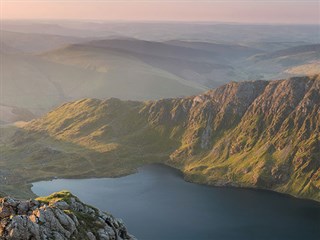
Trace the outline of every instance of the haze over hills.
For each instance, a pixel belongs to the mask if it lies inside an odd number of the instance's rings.
[[[110,51],[101,52],[100,49],[83,47],[83,48],[72,47],[68,49],[62,49],[57,51],[59,59],[67,59],[64,61],[48,61],[43,57],[18,53],[12,54],[0,52],[2,59],[0,65],[5,70],[1,72],[2,92],[1,104],[26,108],[35,113],[42,113],[63,102],[74,99],[86,97],[97,97],[101,98],[112,97],[118,97],[124,99],[137,99],[141,100],[180,96],[198,93],[205,88],[200,85],[190,83],[166,71],[153,67],[148,64],[128,55]]]
[[[297,66],[292,67],[285,70],[288,73],[292,75],[312,75],[316,74],[320,72],[320,61],[315,61],[310,63],[304,64]]]
[[[267,44],[269,49],[271,45],[284,48],[291,47],[286,44],[293,46],[294,42],[300,46],[302,41],[306,44],[319,43],[319,37],[317,34],[319,29],[318,25],[281,25],[259,24],[245,24],[212,22],[176,22],[172,21],[164,22],[124,22],[84,21],[21,21],[7,20],[2,23],[1,29],[8,31],[31,33],[38,33],[79,37],[98,37],[105,38],[117,36],[140,39],[144,40],[157,41],[180,40],[223,43],[229,43],[233,44],[240,43],[261,44],[262,43]]]
[[[197,96],[144,102],[131,101],[86,99],[65,104],[44,116],[27,124],[17,131],[13,129],[5,135],[1,149],[3,153],[2,167],[12,174],[7,183],[17,183],[23,181],[33,181],[39,178],[93,176],[108,176],[121,175],[132,171],[138,166],[152,162],[162,162],[181,169],[188,180],[203,183],[222,186],[258,187],[291,194],[300,197],[320,200],[320,164],[319,160],[320,124],[320,81],[319,76],[311,76],[274,81],[257,81],[226,84],[218,88]],[[20,166],[28,166],[28,172],[22,167],[15,169],[16,164]],[[13,175],[21,177],[15,179]]]
[[[303,45],[280,50],[268,53],[256,55],[249,58],[246,64],[248,67],[248,71],[252,71],[253,75],[254,73],[258,74],[259,73],[267,79],[271,77],[285,77],[296,73],[288,69],[295,68],[308,64],[312,64],[318,62],[320,58],[320,44],[313,44],[311,45]],[[309,65],[309,70],[311,70],[312,65]]]
[[[256,54],[265,52],[265,50],[261,50],[261,49],[240,44],[232,44],[214,43],[202,41],[203,42],[197,41],[187,41],[175,40],[171,40],[164,43],[177,46],[189,47],[190,48],[202,50],[215,53],[216,56],[217,54],[220,58],[229,60],[230,61],[234,61],[238,60],[242,58],[248,57]]]
[[[0,124],[10,123],[20,121],[29,121],[35,118],[35,117],[36,116],[26,109],[21,108],[13,107],[2,105],[0,105]]]
[[[24,33],[7,31],[1,30],[1,50],[6,47],[10,47],[13,49],[19,50],[20,52],[29,53],[40,53],[46,51],[52,50],[56,48],[59,48],[64,45],[65,45],[87,41],[89,39],[66,36],[35,33]]]
[[[113,40],[103,40],[74,45],[42,55],[47,59],[55,62],[74,65],[79,63],[72,62],[79,54],[80,49],[87,52],[86,56],[92,56],[91,60],[97,57],[97,61],[91,64],[93,68],[98,61],[103,66],[103,61],[92,52],[98,52],[105,55],[104,61],[108,62],[108,59],[112,59],[109,55],[116,54],[124,58],[137,60],[149,65],[153,68],[168,72],[180,78],[185,84],[193,86],[212,87],[220,85],[226,82],[231,78],[235,78],[239,79],[248,77],[239,70],[231,65],[230,61],[224,56],[216,52],[180,46],[174,46],[159,42],[154,42],[131,39],[115,39]],[[230,46],[229,48],[236,48],[239,46]],[[95,67],[99,68],[99,65]]]
[[[319,4],[314,0],[290,0],[280,1],[252,0],[202,1],[190,0],[158,1],[154,0],[98,1],[53,0],[35,1],[26,0],[18,1],[5,0],[1,6],[0,47],[0,240],[51,239],[126,240],[136,239],[128,231],[142,240],[251,240],[283,240],[320,239],[320,43]],[[128,230],[122,221],[102,212],[108,210],[125,220]],[[80,201],[70,191],[77,195],[94,208]]]
[[[213,23],[145,22],[129,23],[125,22],[27,21],[13,21],[5,20],[1,26],[1,79],[3,91],[0,104],[13,107],[23,108],[35,114],[41,114],[64,102],[86,97],[97,98],[117,97],[123,99],[142,100],[175,97],[197,94],[206,89],[220,86],[230,81],[280,78],[309,73],[317,73],[317,60],[319,60],[317,29],[316,25],[257,25]],[[312,52],[308,47],[315,47]]]
[[[317,73],[315,63],[319,58],[319,50],[318,45],[309,45],[290,48],[272,52],[266,52],[259,49],[237,44],[221,44],[205,42],[183,41],[179,40],[163,42],[148,41],[122,38],[89,41],[68,45],[64,45],[67,41],[81,41],[76,38],[35,34],[24,34],[14,41],[10,41],[10,34],[17,34],[5,32],[4,41],[1,46],[1,67],[5,70],[1,72],[2,92],[1,104],[26,109],[36,114],[43,113],[64,102],[86,97],[97,98],[117,97],[122,99],[143,100],[191,95],[199,93],[205,89],[219,86],[231,80],[237,81],[257,79],[268,79],[303,74],[302,67],[308,63],[308,72]],[[55,48],[47,52],[35,54],[26,54],[22,52],[33,51],[37,52],[41,49],[49,49]],[[63,44],[63,47],[56,49],[56,45]],[[34,40],[34,44],[28,44]]]
[[[313,57],[315,57],[315,55],[319,56],[320,50],[320,44],[314,44],[310,45],[302,45],[294,47],[288,48],[281,50],[276,51],[262,55],[257,57],[260,60],[265,60],[275,58],[281,58],[288,56],[292,56],[302,54],[313,54]],[[303,59],[300,60],[303,61]]]

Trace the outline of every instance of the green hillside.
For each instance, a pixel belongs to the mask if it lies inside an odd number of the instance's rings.
[[[150,162],[162,162],[182,170],[187,180],[211,185],[251,187],[269,189],[294,195],[300,197],[320,200],[320,118],[320,77],[314,76],[274,81],[257,81],[237,83],[231,83],[197,96],[144,102],[130,101],[122,101],[114,98],[106,100],[86,99],[65,104],[44,116],[23,126],[18,130],[6,128],[2,138],[1,150],[3,156],[0,164],[8,173],[7,182],[14,183],[28,182],[46,178],[61,177],[117,176],[134,171],[137,167]]]

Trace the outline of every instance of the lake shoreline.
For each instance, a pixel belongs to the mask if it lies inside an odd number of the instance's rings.
[[[69,191],[80,198],[87,204],[95,206],[102,210],[111,212],[125,221],[129,230],[139,239],[143,240],[182,239],[195,239],[208,240],[215,239],[232,240],[267,239],[300,240],[303,235],[307,239],[318,239],[320,232],[318,225],[320,221],[320,205],[316,202],[297,198],[272,191],[249,188],[228,187],[207,185],[185,181],[183,173],[178,169],[162,164],[149,164],[137,169],[136,173],[122,177],[112,178],[64,179],[56,179],[49,181],[35,182],[31,190],[38,195],[44,195],[64,189]],[[252,230],[248,231],[247,226],[256,226]],[[267,235],[269,238],[260,238]]]
[[[141,166],[135,169],[133,169],[129,170],[127,174],[126,173],[118,175],[110,176],[103,176],[99,177],[95,176],[83,176],[75,177],[57,178],[39,179],[39,181],[35,181],[27,183],[31,185],[30,189],[33,194],[33,192],[31,189],[33,185],[33,183],[37,182],[46,181],[52,181],[57,179],[66,180],[73,180],[96,179],[105,179],[103,178],[110,179],[115,179],[132,175],[139,173],[140,170],[146,167],[151,166],[157,166],[164,167],[173,171],[186,182],[202,186],[206,186],[212,188],[220,188],[241,189],[246,190],[268,192],[274,194],[279,194],[285,197],[289,198],[302,200],[311,202],[320,205],[320,201],[313,199],[298,197],[290,194],[269,189],[260,188],[243,186],[219,185],[204,183],[195,181],[191,181],[186,178],[187,175],[182,171],[180,169],[168,164],[164,163],[150,163]]]

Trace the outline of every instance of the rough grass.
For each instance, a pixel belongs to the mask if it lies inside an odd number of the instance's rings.
[[[232,185],[266,188],[320,201],[319,144],[319,129],[318,103],[319,95],[315,79],[303,78],[290,81],[276,81],[269,84],[273,87],[279,87],[278,93],[269,92],[261,97],[268,98],[257,101],[240,114],[237,110],[243,108],[237,94],[237,83],[229,84],[231,89],[226,96],[228,105],[210,100],[194,105],[192,98],[180,99],[168,99],[152,102],[121,101],[117,99],[102,100],[87,99],[65,104],[43,117],[24,126],[17,131],[7,130],[0,145],[2,156],[0,166],[11,173],[10,183],[21,184],[54,177],[73,178],[121,176],[133,172],[138,167],[148,163],[165,163],[183,170],[190,180],[209,184]],[[311,90],[303,99],[293,99],[292,92],[297,90],[302,83],[309,86]],[[212,114],[211,130],[207,146],[202,147],[203,134],[208,125],[208,112]],[[304,105],[292,107],[293,103],[287,104],[288,98],[297,104],[303,101],[313,103],[313,109],[304,109],[309,115],[303,115],[301,109]],[[266,101],[269,105],[263,114],[260,110]],[[313,80],[315,89],[311,88]],[[211,91],[207,95],[216,93]]]

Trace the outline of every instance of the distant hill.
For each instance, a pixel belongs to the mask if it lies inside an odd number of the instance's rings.
[[[87,39],[67,36],[35,33],[24,33],[5,31],[1,30],[1,42],[6,45],[25,53],[39,53],[59,48],[64,45],[81,42],[88,41]],[[2,44],[0,48],[3,48]]]
[[[31,122],[5,140],[6,144],[2,145],[3,165],[9,171],[16,171],[12,164],[27,165],[29,170],[19,171],[20,181],[33,180],[35,175],[39,178],[75,176],[114,176],[125,174],[146,163],[161,162],[182,169],[187,180],[221,186],[233,186],[263,188],[291,194],[300,197],[320,200],[320,117],[320,76],[311,76],[272,81],[233,82],[200,95],[184,98],[165,99],[157,101],[140,102],[136,101],[85,99],[63,105],[41,118]]]
[[[248,58],[248,60],[244,63],[247,67],[246,68],[253,74],[260,74],[266,79],[273,77],[288,77],[291,75],[295,75],[294,71],[291,72],[287,69],[298,67],[301,65],[312,63],[319,61],[320,53],[320,44],[314,44],[312,45],[305,45],[293,47],[269,53],[261,54],[256,55]]]
[[[72,45],[64,49],[44,55],[45,58],[56,62],[62,62],[68,65],[68,61],[63,55],[57,56],[67,50],[70,54],[82,48],[88,51],[98,52],[97,48],[100,48],[100,54],[105,53],[105,62],[111,55],[116,53],[124,58],[133,58],[160,70],[168,72],[180,78],[189,84],[199,85],[205,87],[216,87],[229,81],[229,79],[238,80],[247,79],[247,75],[240,69],[234,67],[230,61],[230,58],[239,60],[239,56],[236,56],[236,51],[232,58],[230,50],[228,57],[220,52],[209,51],[206,49],[197,49],[192,47],[178,46],[160,42],[155,42],[132,39],[111,39],[107,40],[92,41],[85,43]],[[222,48],[226,49],[225,45],[216,45],[216,49]],[[242,52],[243,56],[247,56],[249,53],[246,55]],[[232,46],[236,48],[239,46]]]
[[[311,45],[305,45],[297,46],[276,51],[269,53],[263,54],[256,57],[258,61],[259,60],[265,60],[279,58],[283,58],[285,57],[309,53],[310,54],[313,56],[320,56],[320,44],[315,44]]]
[[[1,103],[7,105],[20,107],[28,109],[34,113],[42,113],[63,102],[85,97],[96,97],[100,98],[117,97],[123,99],[132,99],[143,100],[182,96],[198,93],[204,89],[201,85],[189,82],[164,70],[156,68],[132,56],[115,52],[92,47],[87,47],[71,46],[40,56],[36,56],[19,53],[14,54],[1,52],[1,74],[2,94]]]
[[[242,58],[248,57],[254,55],[263,53],[264,51],[260,50],[260,49],[239,44],[228,44],[216,43],[206,42],[186,41],[172,40],[165,43],[176,46],[180,46],[207,51],[212,52],[218,55],[223,59],[226,59],[230,61],[238,60]]]
[[[311,62],[309,63],[296,66],[286,69],[285,72],[292,75],[312,75],[320,73],[320,59],[319,61]]]
[[[24,21],[2,20],[1,29],[8,31],[31,33],[35,33],[81,37],[94,37],[108,38],[111,36],[117,36],[147,40],[152,41],[164,41],[175,40],[224,43],[236,44],[240,42],[255,43],[270,43],[274,46],[282,46],[282,48],[288,48],[282,44],[286,42],[290,43],[299,42],[310,43],[315,43],[319,41],[319,37],[318,33],[319,29],[319,25],[297,25],[291,24],[287,25],[255,24],[245,24],[212,22],[141,22],[125,22],[121,21],[117,22],[75,21],[65,21],[61,20],[51,21],[46,20],[40,21]]]
[[[3,123],[10,123],[18,121],[29,121],[36,117],[36,116],[29,111],[25,109],[15,107],[0,105],[0,124]]]
[[[230,81],[244,81],[242,80],[281,78],[297,75],[292,69],[302,65],[313,63],[319,59],[318,45],[310,45],[295,47],[273,52],[266,52],[246,45],[175,40],[162,42],[148,41],[122,37],[114,39],[94,40],[54,35],[5,32],[0,51],[1,63],[1,70],[2,96],[0,104],[27,109],[35,114],[41,114],[64,102],[82,98],[103,98],[116,97],[122,99],[143,100],[176,97],[197,94],[206,89],[220,86]],[[37,52],[42,49],[47,51],[35,54],[28,54],[24,52]],[[68,41],[82,41],[77,43],[65,45]]]

